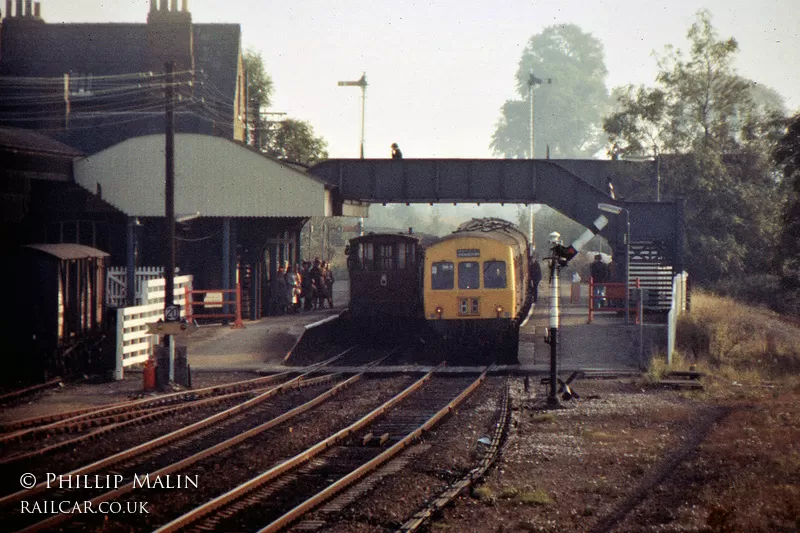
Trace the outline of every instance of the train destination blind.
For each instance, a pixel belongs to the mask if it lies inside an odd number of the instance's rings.
[[[480,249],[457,249],[457,257],[461,258],[465,258],[480,257]]]

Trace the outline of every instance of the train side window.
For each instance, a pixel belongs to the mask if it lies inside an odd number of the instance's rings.
[[[454,266],[452,262],[434,262],[431,267],[431,285],[433,290],[448,290],[453,288],[454,284]]]
[[[361,265],[363,270],[373,270],[373,247],[372,243],[361,243],[359,246],[359,256],[361,260]]]
[[[395,270],[394,251],[394,244],[383,244],[378,246],[378,252],[379,270]]]
[[[458,285],[459,289],[478,289],[480,285],[480,271],[478,262],[470,261],[464,261],[458,263]]]
[[[413,267],[415,265],[414,246],[408,243],[398,243],[397,266],[400,270]]]
[[[505,261],[486,261],[483,266],[484,280],[484,288],[506,288],[507,284],[506,265]]]

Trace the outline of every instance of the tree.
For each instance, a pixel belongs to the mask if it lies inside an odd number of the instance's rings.
[[[315,137],[312,126],[304,121],[289,119],[278,122],[270,121],[264,111],[271,105],[271,97],[274,89],[271,77],[266,73],[261,55],[253,50],[247,50],[243,56],[243,62],[247,77],[248,95],[248,106],[247,110],[251,142],[260,151],[277,158],[306,165],[312,165],[328,157],[326,141],[320,137]]]
[[[263,152],[273,157],[310,166],[328,158],[327,143],[323,138],[314,136],[313,128],[308,122],[291,119],[287,119],[268,129],[264,137],[266,141],[262,148]]]
[[[243,62],[247,83],[247,107],[248,127],[253,135],[247,135],[259,150],[262,146],[262,133],[267,130],[269,124],[262,113],[271,105],[271,98],[274,90],[274,86],[271,77],[266,73],[261,55],[250,48],[243,55]]]
[[[608,137],[609,148],[608,153],[614,159],[631,155],[637,156],[644,155],[658,156],[666,142],[665,136],[669,126],[667,111],[667,94],[661,89],[649,89],[642,86],[636,88],[630,86],[614,91],[620,109],[605,118],[602,125]]]
[[[777,259],[779,271],[784,289],[794,293],[794,299],[800,304],[800,112],[788,121],[784,136],[779,140],[773,156],[776,163],[781,170],[787,184],[786,191],[787,200],[785,206],[783,216],[783,227],[781,233],[779,252]]]
[[[536,157],[544,157],[548,144],[552,157],[591,157],[602,145],[601,120],[608,104],[608,95],[605,84],[606,70],[602,43],[590,34],[582,32],[575,24],[549,26],[541,33],[531,37],[522,55],[515,78],[517,92],[522,100],[508,100],[503,106],[490,146],[495,154],[513,158],[530,157],[530,112],[529,83],[532,73],[543,81],[534,85],[534,125]],[[546,83],[549,78],[553,84]]]
[[[659,71],[655,88],[627,88],[617,91],[619,108],[605,119],[604,128],[609,137],[609,153],[613,156],[668,154],[659,158],[664,198],[686,198],[687,260],[694,278],[701,282],[727,277],[753,275],[768,270],[780,227],[780,184],[767,157],[775,140],[783,103],[778,96],[737,75],[732,65],[738,48],[736,39],[718,40],[708,11],[700,10],[687,34],[691,45],[688,55],[670,46],[658,61]]]

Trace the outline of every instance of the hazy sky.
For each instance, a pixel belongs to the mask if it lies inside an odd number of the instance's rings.
[[[608,88],[631,83],[652,85],[657,70],[652,51],[661,53],[667,43],[686,50],[685,35],[699,9],[708,8],[720,38],[736,37],[740,46],[737,63],[738,73],[774,89],[785,98],[790,111],[800,110],[800,0],[614,0],[547,0],[539,1],[507,0],[374,1],[360,0],[189,0],[189,8],[196,23],[228,22],[241,23],[244,47],[260,52],[275,84],[273,111],[286,112],[290,117],[307,120],[328,143],[331,158],[358,157],[361,131],[361,90],[356,87],[337,87],[337,81],[358,79],[366,71],[368,84],[366,106],[366,157],[389,157],[391,142],[398,142],[406,157],[493,157],[488,146],[504,101],[514,97],[514,75],[527,40],[552,24],[573,23],[605,44]],[[48,22],[145,22],[150,0],[42,0],[42,17]]]

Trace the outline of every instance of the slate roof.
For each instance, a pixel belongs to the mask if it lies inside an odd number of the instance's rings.
[[[22,128],[4,127],[0,127],[0,149],[6,150],[8,149],[31,153],[45,153],[55,155],[60,155],[71,158],[80,156],[85,154],[72,147],[41,134],[34,131]]]
[[[71,71],[74,80],[79,76],[104,76],[153,71],[154,60],[148,38],[151,28],[149,23],[88,23],[48,24],[41,20],[29,21],[8,18],[3,21],[2,39],[3,49],[0,58],[0,76],[57,78]],[[194,95],[215,105],[209,112],[199,105],[183,105],[176,113],[176,132],[232,136],[242,29],[238,24],[192,24],[192,33],[195,76]],[[164,115],[156,110],[149,113],[133,111],[128,115],[111,118],[75,113],[71,116],[70,129],[65,131],[45,130],[48,134],[87,153],[94,153],[128,138],[164,132]],[[50,125],[12,120],[12,113],[4,117],[0,109],[0,124],[33,128],[53,128],[52,119],[64,114],[63,107],[57,104],[45,109],[51,118]],[[73,111],[81,111],[81,104],[92,105],[91,99],[75,100]],[[113,110],[113,105],[104,103],[96,107]],[[154,91],[153,99],[160,97],[159,91]]]

